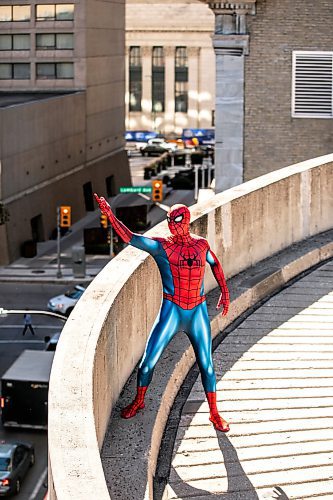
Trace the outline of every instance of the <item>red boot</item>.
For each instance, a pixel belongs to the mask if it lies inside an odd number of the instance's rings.
[[[210,410],[210,416],[209,420],[213,423],[215,429],[222,432],[228,432],[230,429],[229,425],[220,415],[217,408],[216,401],[216,392],[207,392],[206,394]]]
[[[138,386],[137,389],[137,394],[133,402],[122,410],[121,413],[121,417],[126,419],[134,417],[138,412],[140,410],[144,408],[145,407],[144,400],[145,394],[147,390],[148,386],[142,387]]]

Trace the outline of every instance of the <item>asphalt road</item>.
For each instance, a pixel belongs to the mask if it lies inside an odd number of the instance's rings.
[[[23,322],[23,315],[9,315],[5,318],[0,318],[0,377],[24,349],[44,350],[44,337],[61,330],[64,322],[55,318],[44,316],[33,316],[33,325],[36,333],[35,337],[29,332],[22,338]],[[33,443],[35,447],[36,463],[29,471],[23,482],[20,494],[14,497],[18,500],[42,500],[46,492],[47,472],[47,431],[40,431],[16,429],[6,430],[0,425],[0,441],[3,439],[28,441]],[[46,304],[49,298],[66,291],[66,286],[62,285],[9,283],[0,285],[0,307],[7,309],[33,309],[46,310]]]

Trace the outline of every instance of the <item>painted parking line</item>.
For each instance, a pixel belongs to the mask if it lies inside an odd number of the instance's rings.
[[[35,487],[29,498],[29,500],[35,500],[40,489],[46,478],[47,472],[47,467],[46,467],[39,479],[35,486]]]

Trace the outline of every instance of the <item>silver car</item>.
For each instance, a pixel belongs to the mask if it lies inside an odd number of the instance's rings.
[[[68,291],[64,294],[56,296],[50,299],[47,305],[47,309],[50,311],[68,316],[72,311],[75,305],[83,294],[86,288],[80,285],[76,285],[73,289]]]

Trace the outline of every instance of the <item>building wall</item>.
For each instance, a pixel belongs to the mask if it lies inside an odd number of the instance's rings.
[[[0,91],[13,92],[35,92],[34,98],[21,104],[0,107],[0,135],[1,185],[0,200],[10,212],[10,222],[2,226],[0,247],[1,251],[0,264],[4,264],[19,257],[21,243],[32,237],[30,219],[42,214],[43,226],[41,239],[49,238],[55,226],[56,207],[60,204],[72,205],[72,219],[74,223],[86,213],[82,185],[91,181],[93,189],[106,194],[106,178],[113,175],[115,194],[120,185],[131,184],[128,162],[124,150],[125,100],[125,0],[57,0],[56,4],[74,3],[74,21],[37,21],[34,13],[37,4],[52,4],[48,0],[20,0],[17,4],[31,4],[32,19],[27,22],[0,23],[1,34],[29,33],[31,44],[30,51],[0,51],[1,62],[25,62],[31,65],[31,80],[0,79]],[[74,62],[73,79],[35,79],[35,64],[42,61],[58,61]],[[74,32],[74,50],[35,50],[36,33],[63,33]],[[38,91],[53,92],[53,97],[38,96]],[[65,96],[63,90],[72,91]]]
[[[128,91],[128,55],[126,66],[127,77],[126,82],[126,127],[131,130],[140,129],[150,129],[168,133],[173,132],[180,133],[182,128],[191,127],[212,128],[212,110],[214,110],[215,90],[215,55],[212,47],[211,36],[214,24],[214,16],[207,6],[197,1],[189,0],[160,2],[156,3],[152,1],[128,0],[126,4],[126,47],[128,52],[130,46],[140,46],[142,55],[142,81],[143,85],[142,112],[129,112],[128,102],[129,98]],[[153,46],[163,46],[165,54],[165,113],[152,113],[151,80],[152,50]],[[174,83],[175,47],[186,47],[188,55],[188,113],[175,112],[174,95]]]
[[[245,126],[244,181],[284,166],[332,152],[333,142],[333,119],[292,118],[291,111],[292,85],[292,52],[296,50],[323,51],[333,51],[333,38],[332,31],[333,13],[331,0],[323,0],[314,4],[312,0],[256,0],[256,16],[248,16],[250,36],[250,53],[245,62]]]

